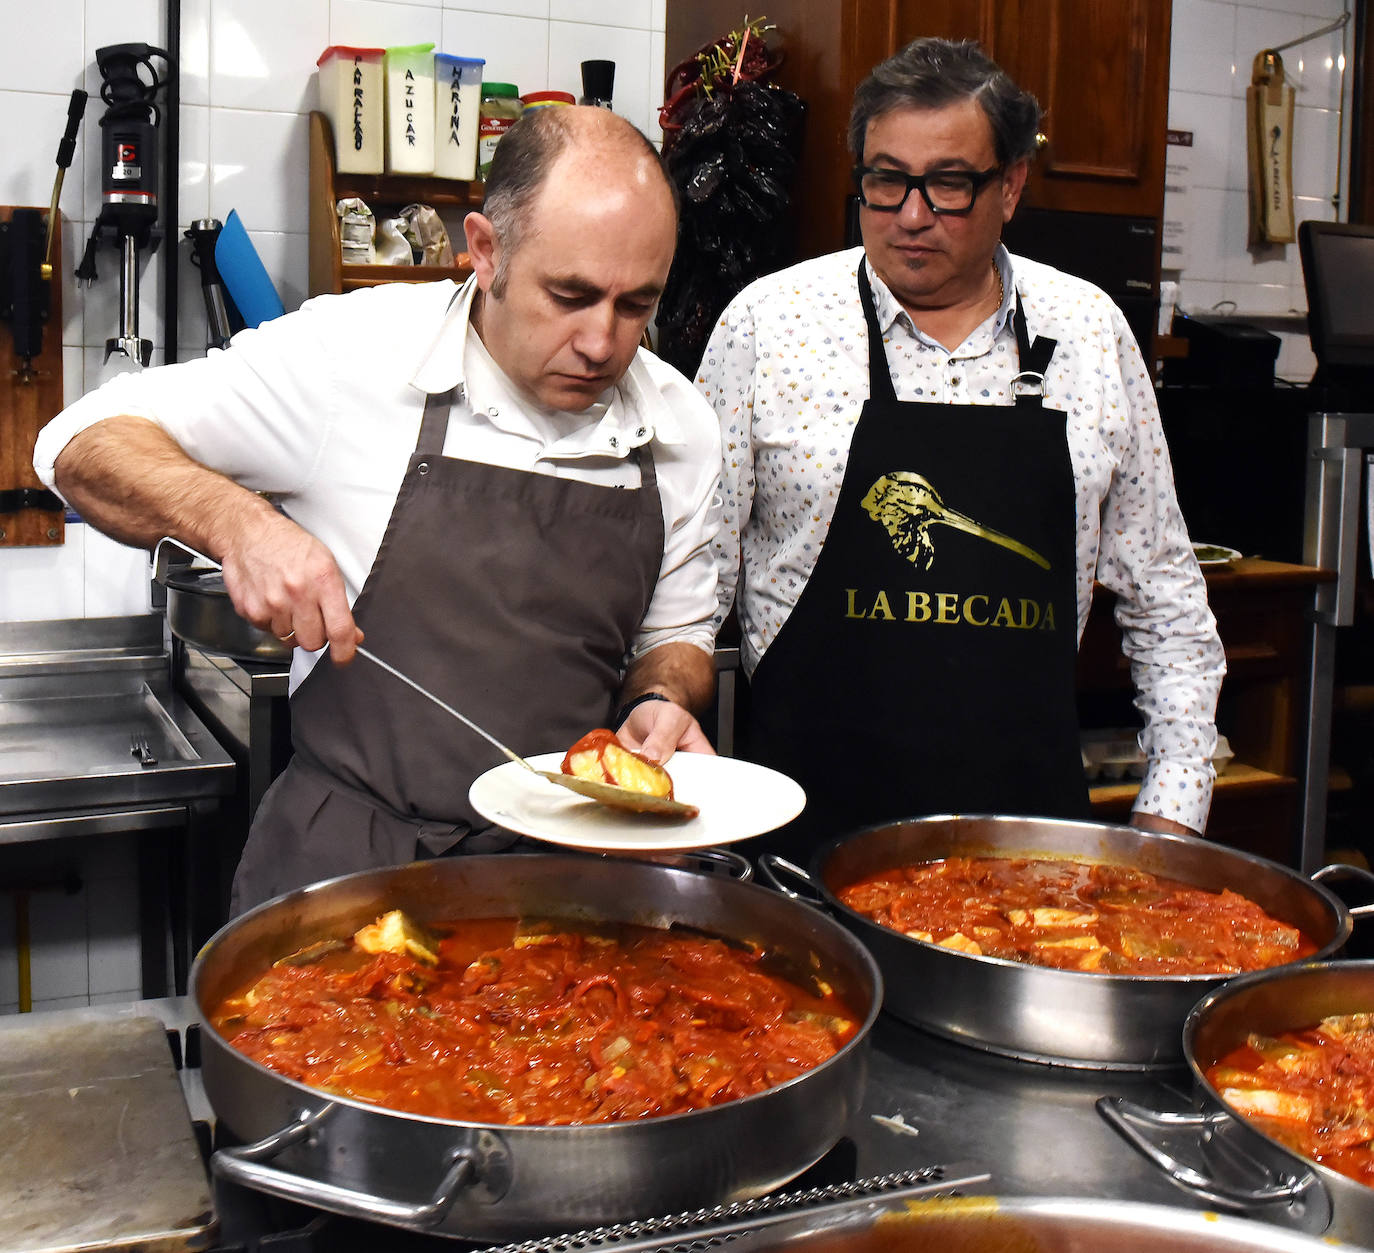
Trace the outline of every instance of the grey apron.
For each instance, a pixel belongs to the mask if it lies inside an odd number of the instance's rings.
[[[442,456],[453,392],[428,397],[417,442],[374,563],[352,610],[369,648],[525,755],[560,750],[609,719],[628,649],[655,589],[664,550],[664,527],[653,457],[647,444],[639,449],[640,489],[608,487]],[[467,804],[470,781],[505,759],[490,745],[389,674],[361,659],[340,667],[320,659],[290,700],[294,757],[259,806],[234,881],[230,913],[237,914],[284,891],[341,874],[442,854],[487,825]],[[469,846],[502,847],[513,836],[475,833]]]

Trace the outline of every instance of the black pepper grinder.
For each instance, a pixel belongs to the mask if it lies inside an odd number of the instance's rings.
[[[586,60],[581,63],[583,94],[579,101],[580,104],[612,109],[612,101],[615,70],[615,62],[608,60]]]

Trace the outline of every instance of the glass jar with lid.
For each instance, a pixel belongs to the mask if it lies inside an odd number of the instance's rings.
[[[525,111],[533,109],[554,106],[570,106],[575,104],[575,99],[571,92],[552,90],[526,93],[522,98]]]
[[[478,156],[478,177],[485,179],[489,172],[493,155],[501,138],[520,116],[524,107],[515,84],[496,82],[483,82],[479,119]]]

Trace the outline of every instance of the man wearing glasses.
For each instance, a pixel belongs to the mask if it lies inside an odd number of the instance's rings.
[[[891,818],[954,811],[1088,818],[1075,697],[1075,656],[1096,580],[1116,594],[1149,764],[1132,821],[1149,829],[1200,833],[1211,801],[1215,706],[1225,661],[1178,506],[1149,373],[1121,312],[1093,285],[1007,252],[999,240],[1025,185],[1041,109],[973,44],[923,38],[878,66],[857,89],[849,125],[863,246],[802,263],[749,285],[726,310],[709,343],[696,381],[722,422],[725,516],[717,542],[721,621],[736,604],[749,689],[745,752],[798,778],[809,795],[803,818],[770,842],[795,854],[838,834]]]

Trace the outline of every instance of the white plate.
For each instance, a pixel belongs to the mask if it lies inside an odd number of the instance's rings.
[[[614,810],[537,777],[511,761],[493,768],[472,782],[468,799],[477,813],[509,830],[555,844],[604,851],[686,850],[725,844],[769,832],[796,817],[805,803],[805,793],[795,781],[776,771],[740,759],[679,752],[667,764],[676,798],[699,808],[698,816],[692,820]],[[537,769],[559,771],[564,754],[552,753],[528,758]]]
[[[1227,565],[1242,558],[1243,554],[1239,551],[1229,547],[1218,545],[1195,543],[1191,545],[1201,567],[1213,567]]]

